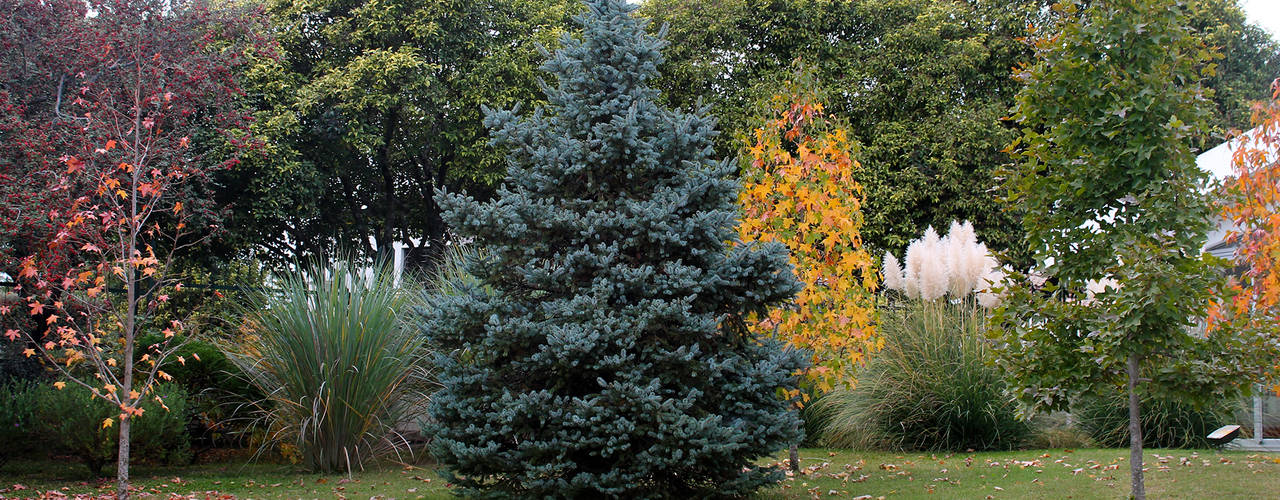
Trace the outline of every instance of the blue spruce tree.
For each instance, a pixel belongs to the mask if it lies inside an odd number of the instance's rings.
[[[465,265],[479,284],[457,294],[436,296],[423,311],[423,331],[437,349],[442,389],[433,396],[426,430],[433,438],[432,450],[464,495],[489,497],[676,498],[744,495],[779,479],[779,472],[754,461],[802,439],[798,418],[778,392],[793,387],[804,357],[774,341],[750,335],[743,318],[790,298],[799,290],[782,245],[746,246],[739,242],[734,229],[738,216],[733,162],[713,158],[714,121],[705,110],[690,114],[661,108],[648,82],[655,77],[664,42],[645,33],[643,21],[628,15],[633,8],[621,0],[589,0],[587,11],[576,19],[583,27],[581,38],[569,37],[541,68],[557,76],[557,86],[545,88],[549,105],[521,118],[517,111],[485,111],[495,145],[509,149],[508,179],[492,203],[443,192],[438,196],[452,229],[484,250]]]

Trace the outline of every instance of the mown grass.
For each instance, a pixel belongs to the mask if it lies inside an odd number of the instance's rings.
[[[811,449],[802,451],[801,462],[805,473],[791,477],[779,487],[763,492],[759,497],[770,499],[790,499],[824,497],[850,498],[955,499],[1005,498],[1112,499],[1127,498],[1129,490],[1127,449],[1039,450],[981,453],[877,453]],[[1148,450],[1145,454],[1148,495],[1152,498],[1273,498],[1280,494],[1280,456],[1259,453],[1205,450]],[[785,454],[779,454],[775,460],[785,460]]]
[[[1115,499],[1128,497],[1127,451],[1122,449],[1032,450],[992,453],[891,453],[817,449],[804,449],[801,454],[805,473],[789,477],[782,485],[760,492],[760,499],[856,498],[933,499],[1033,498]],[[450,498],[450,489],[433,469],[395,464],[378,465],[352,475],[309,473],[290,465],[222,463],[182,467],[134,467],[133,477],[139,496],[170,498],[177,496],[279,499],[312,498],[378,498],[423,499]],[[1148,493],[1153,498],[1274,498],[1280,490],[1280,455],[1246,452],[1202,450],[1151,450],[1147,452]],[[45,461],[14,461],[0,468],[0,498],[32,498],[50,490],[69,495],[111,495],[113,487],[109,479],[91,479],[79,464]],[[783,460],[786,453],[780,453],[773,461]]]

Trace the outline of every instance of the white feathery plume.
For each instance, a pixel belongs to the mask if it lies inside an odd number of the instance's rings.
[[[913,299],[920,298],[920,286],[919,288],[921,264],[926,257],[925,250],[920,239],[911,242],[906,249],[903,282],[902,281],[903,289],[902,290],[907,297]]]
[[[923,251],[923,258],[920,263],[919,278],[919,288],[921,298],[926,301],[933,301],[945,295],[948,289],[949,273],[947,261],[946,249],[934,229],[930,226],[926,231],[921,244]]]
[[[902,291],[903,287],[903,271],[897,258],[891,252],[886,252],[883,258],[882,266],[883,282],[886,289]]]

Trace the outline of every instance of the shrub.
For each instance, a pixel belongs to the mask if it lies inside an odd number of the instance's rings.
[[[310,261],[276,277],[273,290],[257,294],[248,302],[247,315],[253,337],[232,346],[227,354],[266,397],[259,405],[259,416],[268,431],[265,443],[296,447],[306,465],[316,471],[329,472],[352,469],[382,454],[401,450],[408,444],[394,430],[424,399],[420,391],[425,380],[423,342],[400,319],[420,293],[412,284],[397,289],[386,266],[374,266],[371,272],[348,261]]]
[[[188,340],[173,355],[171,359],[183,358],[185,363],[171,363],[164,368],[173,378],[173,382],[184,388],[188,394],[189,418],[188,429],[194,444],[210,447],[222,445],[239,436],[242,429],[233,424],[241,421],[236,418],[235,411],[263,398],[263,393],[250,383],[241,370],[214,344],[198,340]],[[157,334],[150,334],[139,338],[139,348],[135,354],[139,357],[148,352],[150,347],[162,343],[164,336]]]
[[[24,381],[11,381],[6,383],[0,381],[0,444],[0,466],[4,465],[9,459],[22,456],[30,452],[35,442],[34,429],[33,397],[34,391],[32,384]]]
[[[1237,407],[1234,400],[1215,401],[1204,407],[1198,408],[1186,402],[1144,395],[1141,399],[1141,421],[1144,446],[1155,448],[1208,448],[1214,446],[1205,437],[1219,427],[1233,421]],[[1111,395],[1085,398],[1075,403],[1072,409],[1080,427],[1101,447],[1125,448],[1129,446],[1128,417],[1128,394],[1118,391]]]
[[[31,388],[35,422],[33,428],[35,436],[54,453],[72,455],[82,460],[92,474],[101,475],[103,465],[116,461],[118,425],[103,426],[104,419],[118,419],[121,410],[101,398],[97,398],[87,389],[77,384],[68,384],[61,390],[41,386]],[[189,460],[189,441],[186,430],[186,392],[176,384],[166,383],[157,386],[156,393],[164,400],[167,410],[151,398],[142,403],[143,415],[133,420],[132,458],[169,464],[184,463]]]
[[[1031,425],[1017,417],[1015,404],[1006,393],[1006,386],[998,369],[986,363],[989,347],[983,335],[985,324],[984,310],[970,299],[958,303],[907,301],[883,309],[881,318],[885,341],[884,349],[871,359],[859,376],[857,388],[832,393],[815,404],[828,420],[822,441],[831,446],[903,450],[995,450],[1016,448],[1030,435]]]

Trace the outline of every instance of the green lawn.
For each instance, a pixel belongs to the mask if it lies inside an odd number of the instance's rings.
[[[1040,450],[994,453],[951,454],[919,453],[903,454],[806,449],[800,454],[806,471],[759,495],[765,499],[829,497],[853,498],[869,494],[870,498],[1043,498],[1111,499],[1127,497],[1127,450]],[[134,467],[133,476],[139,492],[170,499],[173,495],[218,498],[220,494],[243,498],[448,498],[449,487],[433,470],[409,466],[388,465],[355,474],[349,479],[343,475],[307,474],[292,466],[268,464],[210,464],[177,468]],[[1152,498],[1259,498],[1280,496],[1280,456],[1256,453],[1201,450],[1149,450],[1148,456],[1148,491]],[[67,495],[111,493],[113,486],[109,480],[93,480],[76,464],[18,461],[0,467],[0,498],[35,497],[51,489]]]

